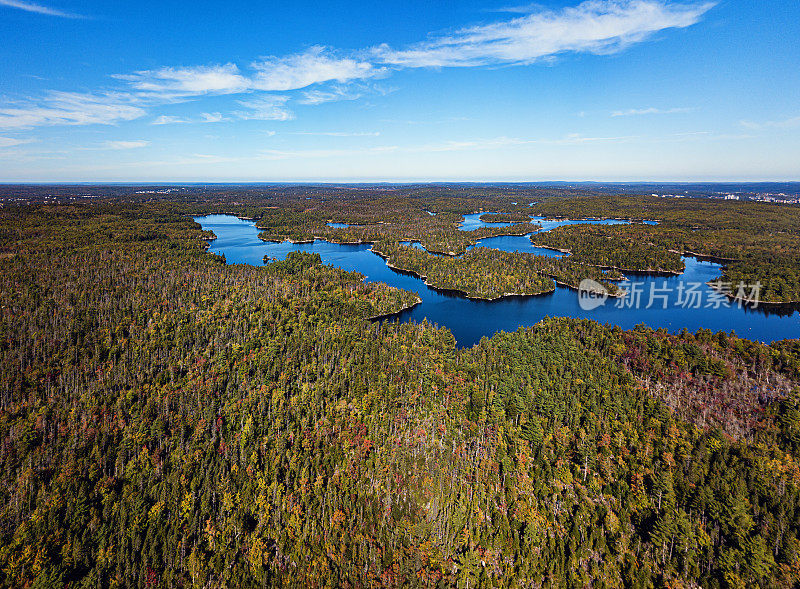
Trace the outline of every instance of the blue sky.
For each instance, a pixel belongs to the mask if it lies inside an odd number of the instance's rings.
[[[680,2],[665,0],[543,1],[533,4],[499,1],[309,2],[196,1],[0,0],[0,181],[187,181],[652,180],[800,180],[800,3],[795,0]]]

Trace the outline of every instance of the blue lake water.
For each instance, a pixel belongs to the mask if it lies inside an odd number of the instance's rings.
[[[477,247],[485,247],[510,252],[522,252],[531,253],[548,257],[562,257],[570,255],[556,250],[534,246],[530,240],[529,234],[521,236],[502,236],[486,238],[477,241],[475,245],[469,246],[465,249],[470,250]],[[419,241],[400,241],[402,245],[410,246],[422,250],[427,250]]]
[[[345,228],[362,226],[363,225],[352,224],[342,223],[332,222],[328,222],[327,225],[328,226],[332,228]]]
[[[617,225],[630,224],[631,221],[614,219],[582,219],[578,220],[566,219],[550,219],[545,217],[534,216],[530,217],[533,223],[537,223],[543,226],[542,231],[548,231],[562,226],[590,224],[597,225]]]
[[[538,223],[543,227],[542,231],[548,231],[562,226],[588,224],[599,225],[610,225],[631,224],[630,220],[610,219],[555,219],[539,216],[532,216],[530,218],[532,223]],[[513,223],[503,222],[485,222],[479,218],[486,213],[464,214],[464,220],[458,228],[463,231],[470,231],[482,227],[505,227],[513,225]],[[657,221],[643,221],[642,223],[650,225],[657,225]]]
[[[685,257],[686,271],[680,276],[630,276],[631,282],[620,284],[632,294],[624,299],[609,299],[597,309],[583,310],[575,290],[558,286],[552,294],[530,297],[511,297],[493,301],[475,301],[431,289],[420,279],[391,270],[380,257],[370,251],[370,245],[339,245],[320,240],[305,244],[269,243],[259,239],[255,222],[242,220],[230,215],[210,215],[194,219],[206,230],[213,231],[217,238],[211,242],[210,252],[224,255],[229,264],[243,263],[262,266],[264,254],[282,260],[290,251],[306,251],[320,254],[324,263],[364,274],[367,281],[378,281],[416,292],[423,303],[397,316],[400,321],[428,321],[451,329],[460,346],[470,346],[500,330],[513,331],[519,327],[533,325],[548,316],[583,317],[629,329],[640,323],[656,328],[663,327],[673,332],[686,328],[691,332],[703,327],[714,331],[734,331],[740,336],[765,342],[800,337],[800,312],[793,310],[778,313],[761,309],[741,308],[735,304],[714,308],[720,301],[705,283],[719,276],[719,264]],[[528,237],[492,237],[482,240],[480,245],[499,249],[524,248]],[[637,299],[640,304],[634,308],[627,307]],[[529,249],[510,249],[507,251],[533,251]],[[700,307],[693,305],[699,297]]]
[[[531,242],[528,235],[519,236],[501,236],[483,239],[466,249],[471,249],[475,247],[488,247],[510,252],[522,252],[551,257],[563,257],[564,253],[551,249],[534,246]],[[630,224],[630,221],[613,219],[592,220],[550,219],[545,217],[531,216],[531,222],[542,226],[541,232],[546,232],[561,226],[583,224],[594,224],[611,225]],[[510,223],[489,223],[480,220],[480,216],[486,213],[465,214],[465,220],[458,229],[465,231],[473,230],[482,227],[504,227],[514,225]],[[658,224],[653,221],[645,221],[646,224]],[[415,247],[421,247],[418,243],[414,242]]]
[[[480,212],[471,214],[464,215],[464,221],[460,224],[459,229],[463,231],[470,231],[482,227],[507,227],[513,225],[513,223],[507,222],[484,222],[479,218],[483,215],[488,213],[484,212]]]

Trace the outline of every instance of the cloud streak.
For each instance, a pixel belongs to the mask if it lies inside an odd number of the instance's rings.
[[[310,105],[318,105],[328,102],[354,100],[360,98],[362,94],[354,91],[346,86],[337,86],[327,90],[320,90],[316,89],[307,91],[303,93],[303,98],[299,99],[299,104]]]
[[[342,137],[376,137],[380,136],[380,132],[316,132],[301,131],[297,132],[292,132],[287,134],[294,135],[317,136]]]
[[[294,113],[284,106],[289,99],[289,96],[270,95],[266,95],[251,99],[239,101],[239,104],[247,109],[246,111],[238,111],[235,113],[241,120],[257,120],[286,121],[294,119]]]
[[[169,115],[162,115],[154,119],[150,124],[155,126],[175,124],[183,124],[198,123],[203,124],[225,122],[230,121],[222,113],[218,112],[209,113],[208,112],[201,113],[199,118],[193,119]]]
[[[244,92],[251,88],[251,82],[239,72],[238,67],[234,64],[230,63],[222,65],[200,66],[175,68],[171,67],[165,67],[155,70],[144,70],[135,72],[131,74],[112,76],[118,79],[128,82],[133,89],[141,92],[145,95],[159,95],[165,99],[193,96],[207,94],[230,94]]]
[[[159,126],[157,125],[178,124],[186,124],[192,122],[187,119],[175,116],[165,115],[160,115],[149,124]]]
[[[40,126],[63,125],[114,124],[135,119],[145,115],[146,111],[133,100],[131,96],[121,93],[90,94],[52,91],[39,101],[32,100],[0,109],[0,128],[11,129],[25,129]]]
[[[753,130],[762,130],[767,128],[780,129],[788,129],[800,127],[800,116],[778,121],[767,121],[759,123],[747,120],[743,120],[739,123],[744,127]]]
[[[117,141],[107,141],[103,144],[105,149],[116,150],[125,150],[142,148],[148,146],[150,142],[142,140],[130,141],[119,140]]]
[[[397,67],[471,67],[489,65],[522,65],[529,64],[564,53],[582,53],[605,54],[615,53],[660,31],[672,28],[683,28],[696,24],[715,3],[684,5],[671,4],[661,0],[588,0],[575,7],[566,8],[560,11],[547,10],[501,22],[462,29],[448,35],[443,35],[403,50],[396,50],[384,45],[371,51],[377,60]]]
[[[663,109],[655,108],[632,109],[615,111],[610,115],[614,117],[635,116],[650,115],[677,114],[688,113],[695,111],[695,108],[681,107],[676,108]]]
[[[286,91],[300,89],[316,84],[332,81],[342,83],[373,77],[382,74],[384,70],[367,61],[349,57],[339,57],[331,50],[321,46],[315,46],[302,53],[283,57],[271,57],[250,64],[257,72],[250,82],[254,89],[268,91]]]
[[[7,137],[0,137],[0,149],[16,146],[32,142],[32,140],[26,140]]]
[[[4,6],[18,9],[29,12],[50,16],[75,19],[86,18],[81,15],[62,11],[38,4],[21,0],[0,0],[0,6]]]
[[[280,92],[302,89],[317,84],[334,82],[342,84],[375,76],[380,74],[385,70],[365,61],[347,57],[338,57],[332,50],[319,46],[314,46],[302,53],[281,57],[271,57],[249,64],[252,72],[244,73],[233,63],[200,66],[172,67],[137,71],[130,74],[118,74],[113,77],[129,84],[131,88],[145,96],[160,96],[168,100],[210,94],[237,94],[252,91]]]

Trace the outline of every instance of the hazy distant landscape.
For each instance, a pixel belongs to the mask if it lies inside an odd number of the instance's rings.
[[[345,189],[367,191],[392,189],[397,190],[419,187],[433,187],[438,190],[451,191],[467,187],[505,189],[511,194],[515,191],[552,189],[561,194],[577,195],[584,194],[626,194],[634,196],[650,195],[668,198],[701,197],[734,200],[750,200],[783,204],[799,204],[800,194],[800,182],[720,183],[608,183],[589,182],[463,183],[449,182],[416,184],[402,183],[352,184],[304,183],[302,188],[310,194],[323,194],[327,192]],[[171,195],[175,196],[210,193],[221,190],[260,189],[271,191],[285,189],[296,190],[298,185],[290,183],[166,183],[147,185],[124,183],[98,185],[93,183],[71,184],[58,183],[46,185],[26,184],[0,184],[0,203],[23,203],[54,201],[70,201],[116,195],[156,195]]]

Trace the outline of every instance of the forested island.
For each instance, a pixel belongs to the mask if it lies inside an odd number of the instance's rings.
[[[610,280],[619,281],[623,276],[617,272],[606,272],[599,269],[559,258],[540,256],[524,253],[513,253],[483,248],[472,249],[459,257],[437,256],[408,245],[379,242],[373,246],[373,250],[384,258],[391,267],[420,276],[426,280],[426,284],[441,289],[461,292],[472,298],[490,300],[512,295],[535,295],[553,291],[555,281],[576,289],[583,278],[594,279],[613,295],[622,295],[621,289]]]
[[[377,320],[417,304],[417,294],[372,282],[299,252],[261,266],[231,264],[206,250],[213,237],[191,219],[196,215],[224,212],[255,220],[264,238],[369,243],[399,269],[425,275],[433,285],[488,299],[510,292],[538,293],[591,276],[613,288],[620,270],[681,272],[680,255],[690,251],[724,260],[723,280],[762,281],[765,301],[800,301],[800,208],[756,203],[609,195],[585,189],[548,189],[455,185],[352,189],[331,186],[189,187],[176,194],[141,194],[143,187],[98,188],[94,199],[0,207],[0,478],[0,585],[8,587],[400,587],[794,587],[800,584],[800,339],[758,343],[725,332],[623,329],[582,319],[552,318],[460,348],[449,330],[428,324]],[[469,247],[488,236],[529,234],[534,243],[571,251],[566,259]],[[566,226],[544,233],[530,216],[656,220],[659,225]],[[485,221],[510,221],[510,226],[459,230],[465,213],[492,211]],[[399,243],[419,241],[423,250]]]

